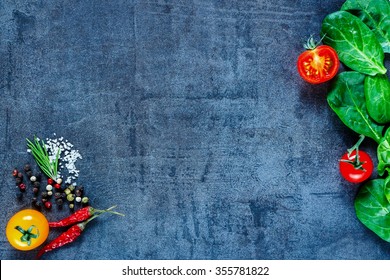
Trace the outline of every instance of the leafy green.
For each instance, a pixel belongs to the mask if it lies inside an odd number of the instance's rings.
[[[378,75],[374,76],[367,76],[365,79],[364,87],[366,102],[367,109],[371,117],[377,122],[383,124],[390,122],[390,82],[386,75]]]
[[[357,133],[364,135],[373,139],[379,143],[382,137],[383,126],[376,124],[373,119],[369,115],[366,106],[364,91],[364,83],[365,75],[354,71],[347,71],[339,74],[336,79],[331,88],[327,98],[329,105],[345,125]]]
[[[357,16],[373,31],[385,52],[390,53],[390,1],[386,0],[347,0],[340,9],[345,10],[351,12]]]
[[[385,188],[385,179],[377,179],[368,182],[360,189],[358,193],[354,203],[356,214],[359,220],[367,227],[374,232],[380,237],[384,240],[390,242],[390,204],[386,197],[384,192]]]
[[[388,128],[386,132],[384,137],[381,140],[378,146],[377,150],[378,164],[377,169],[379,176],[383,176],[386,171],[390,171],[390,128]]]
[[[384,193],[386,198],[389,203],[390,203],[390,177],[386,178],[384,189]]]
[[[339,58],[345,65],[354,70],[369,75],[384,74],[387,70],[384,66],[383,62],[384,58],[384,52],[378,40],[373,32],[357,17],[345,11],[337,11],[325,17],[322,26],[321,32],[324,36],[323,43],[332,47],[337,51]]]

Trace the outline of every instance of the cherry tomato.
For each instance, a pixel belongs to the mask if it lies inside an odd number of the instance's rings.
[[[359,156],[357,161],[356,156],[356,149],[351,154],[345,153],[342,157],[339,164],[340,171],[342,176],[348,181],[354,183],[360,183],[368,179],[371,175],[373,171],[374,166],[371,158],[366,152],[358,150],[358,154]]]
[[[325,82],[330,80],[337,74],[340,64],[337,53],[332,47],[325,45],[321,45],[319,46],[312,46],[312,49],[309,49],[300,54],[298,58],[297,65],[298,71],[301,77],[306,81],[312,84],[317,84]]]
[[[6,228],[6,235],[9,242],[13,247],[19,250],[25,251],[34,249],[41,245],[47,238],[49,233],[49,227],[48,222],[45,216],[41,213],[35,210],[30,209],[26,209],[18,212],[8,221]]]

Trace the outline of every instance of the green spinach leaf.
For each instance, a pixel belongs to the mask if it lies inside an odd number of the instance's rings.
[[[348,72],[343,72],[338,75],[327,97],[328,104],[339,117],[344,124],[358,134],[362,134],[373,139],[379,143],[382,137],[383,126],[376,124],[373,119],[369,115],[366,106],[364,94],[364,83],[365,75],[354,71],[346,71]]]
[[[383,124],[390,122],[390,82],[386,75],[378,75],[374,76],[368,76],[365,78],[364,89],[366,101],[366,105],[370,116],[377,122]]]
[[[360,189],[358,193],[354,203],[356,214],[359,220],[368,228],[374,232],[380,237],[384,240],[390,242],[390,204],[386,197],[384,193],[385,183],[385,179],[377,179],[368,182]]]
[[[385,52],[390,53],[390,0],[347,0],[340,9],[342,10],[346,10],[356,15],[373,31]]]
[[[377,169],[379,176],[383,176],[386,171],[390,171],[390,128],[388,128],[386,132],[384,137],[381,140],[378,146],[377,150],[378,164]]]
[[[387,177],[385,182],[384,193],[386,198],[389,203],[390,203],[390,177]]]
[[[383,62],[384,58],[384,52],[378,40],[373,32],[357,17],[345,11],[338,11],[326,16],[322,24],[321,32],[324,36],[323,42],[332,47],[337,51],[339,58],[345,65],[354,70],[369,75],[384,74],[387,70],[384,66]]]

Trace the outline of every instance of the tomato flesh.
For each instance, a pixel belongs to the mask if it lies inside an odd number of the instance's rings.
[[[306,81],[313,84],[317,84],[322,83],[328,81],[334,77],[337,73],[339,68],[340,63],[337,54],[335,50],[329,46],[325,45],[321,45],[311,50],[307,50],[300,55],[297,62],[298,71],[301,77]]]
[[[348,181],[354,183],[360,183],[366,180],[371,176],[374,166],[371,158],[366,152],[362,151],[358,151],[359,159],[361,163],[361,168],[355,167],[353,163],[356,158],[356,151],[353,151],[351,154],[345,153],[342,157],[339,164],[340,172],[343,178]]]

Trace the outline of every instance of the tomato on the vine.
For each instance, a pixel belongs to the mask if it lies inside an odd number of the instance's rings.
[[[306,81],[312,84],[317,84],[325,82],[330,80],[337,74],[340,64],[338,56],[336,51],[332,47],[325,45],[317,45],[311,37],[305,45],[305,47],[307,50],[300,54],[297,61],[297,65],[298,71],[301,77]]]
[[[374,167],[373,162],[370,156],[366,152],[358,150],[358,157],[356,157],[356,150],[354,150],[350,153],[345,153],[342,157],[339,164],[340,172],[343,177],[348,181],[354,183],[360,183],[368,179],[371,175],[373,171]]]
[[[41,213],[35,210],[30,209],[26,209],[18,212],[10,218],[6,227],[6,235],[9,242],[13,247],[19,250],[25,251],[34,249],[41,245],[47,238],[49,233],[49,225],[47,220],[45,216]]]

